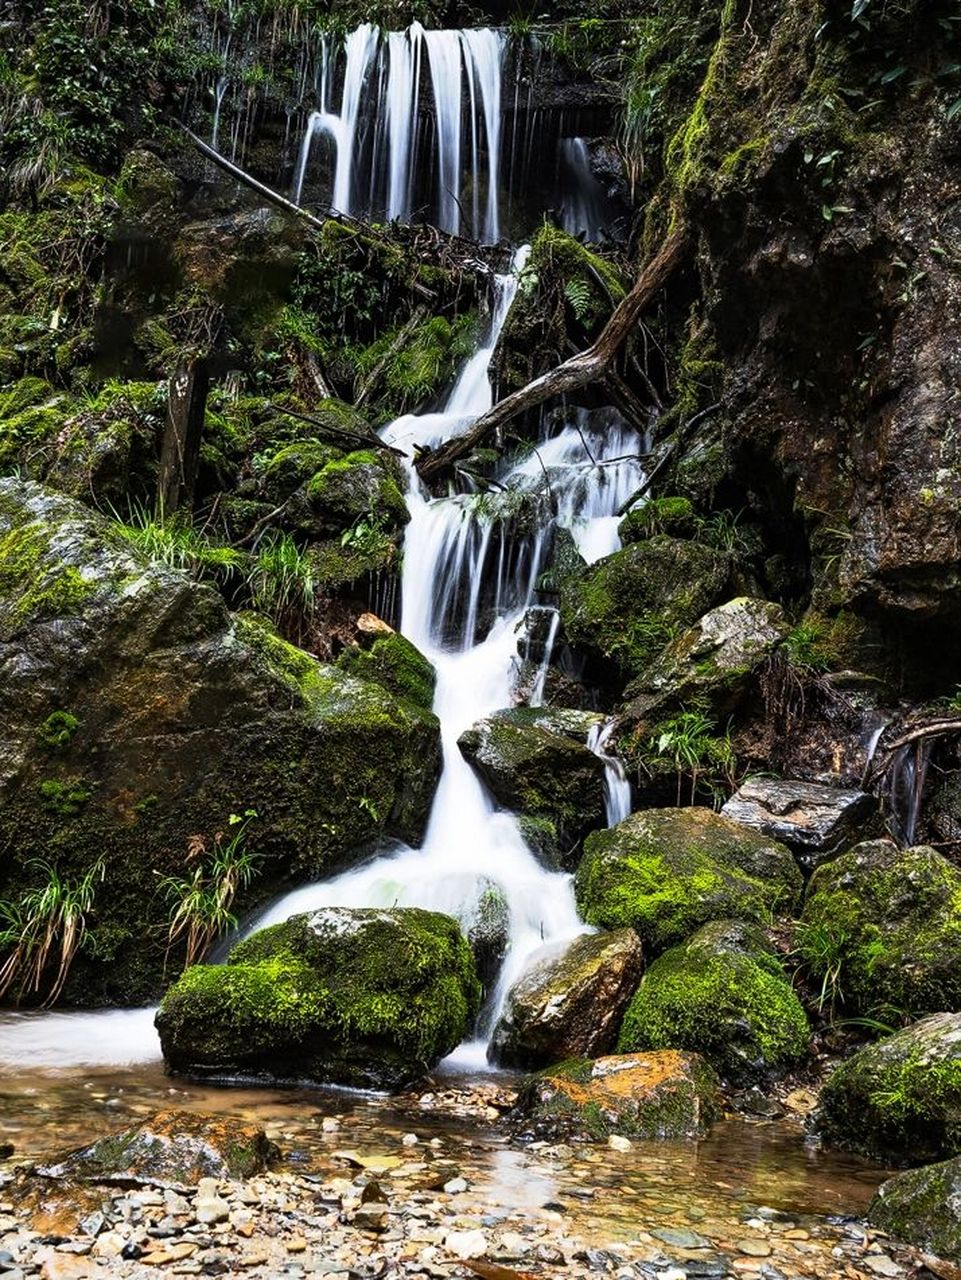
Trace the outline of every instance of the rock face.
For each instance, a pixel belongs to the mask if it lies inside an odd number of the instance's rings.
[[[628,677],[639,675],[661,650],[675,628],[689,626],[723,597],[730,572],[729,558],[699,543],[660,536],[629,546],[577,574],[567,575],[561,584],[560,605],[562,622],[567,640],[598,663]]]
[[[939,1013],[924,1019],[874,1045],[862,1049],[835,1070],[822,1091],[820,1110],[815,1121],[826,1141],[883,1160],[914,1165],[961,1153],[961,1014]]]
[[[606,928],[633,927],[647,950],[657,953],[683,940],[709,920],[729,918],[764,922],[774,910],[789,911],[799,898],[802,876],[789,851],[781,844],[703,808],[646,810],[635,814],[613,828],[593,833],[586,842],[584,857],[576,873],[575,889],[580,912],[587,923]]]
[[[856,790],[836,788],[807,782],[760,778],[752,778],[745,782],[721,809],[723,815],[783,842],[799,852],[816,860],[856,840],[877,812],[877,800],[872,796]]]
[[[662,1140],[702,1138],[720,1113],[717,1078],[707,1063],[696,1054],[666,1051],[602,1057],[595,1060],[574,1060],[530,1078],[522,1089],[510,1118],[525,1131],[547,1139],[575,1137],[602,1140],[612,1134]]]
[[[854,1011],[888,1017],[961,1009],[961,870],[929,846],[899,850],[891,841],[867,841],[817,869],[811,879],[798,935],[801,954],[815,978],[821,979],[828,968],[836,968],[845,1003]]]
[[[70,1153],[54,1163],[36,1168],[40,1176],[103,1183],[117,1183],[182,1188],[195,1185],[202,1178],[248,1178],[265,1170],[281,1154],[261,1128],[232,1116],[211,1116],[182,1111],[157,1112],[139,1124]]]
[[[746,1084],[795,1065],[806,1055],[810,1033],[806,1014],[771,947],[757,928],[737,922],[717,921],[702,927],[689,941],[666,952],[651,965],[627,1011],[618,1043],[618,1052],[635,1052],[647,1049],[682,1049],[701,1053],[723,1077]]]
[[[75,502],[30,483],[0,479],[0,893],[13,899],[31,885],[28,863],[32,856],[52,861],[63,875],[80,877],[102,856],[110,891],[98,897],[87,946],[73,968],[83,1000],[143,1003],[157,993],[164,950],[143,947],[144,929],[165,933],[167,904],[156,891],[158,873],[178,873],[187,865],[187,840],[198,835],[208,846],[234,811],[257,810],[252,832],[263,880],[320,872],[385,832],[414,841],[422,830],[440,765],[439,726],[431,713],[375,684],[319,663],[281,640],[257,617],[232,620],[218,592],[141,556],[106,521]]]
[[[572,737],[537,723],[523,724],[510,712],[487,717],[462,734],[457,744],[501,804],[525,816],[550,823],[560,848],[576,847],[587,832],[604,824],[603,761]]]
[[[959,1262],[961,1258],[961,1156],[950,1160],[897,1175],[882,1184],[868,1209],[868,1218],[871,1223],[897,1238],[937,1256]]]
[[[504,1013],[494,1029],[490,1052],[492,1060],[502,1065],[533,1069],[574,1057],[597,1057],[614,1047],[622,1015],[641,977],[643,962],[640,942],[632,929],[624,929],[608,934],[587,935],[566,946],[560,955],[548,957],[530,969],[510,991]]]
[[[714,714],[726,714],[732,711],[748,687],[753,673],[784,638],[789,629],[780,605],[761,600],[739,597],[713,610],[668,645],[650,667],[627,691],[632,699],[625,710],[624,719],[628,724],[651,720],[683,706],[709,706]]]
[[[470,949],[455,921],[446,916],[416,909],[393,910],[326,908],[268,928],[236,945],[225,965],[196,965],[186,971],[164,997],[156,1019],[165,1059],[171,1071],[192,1076],[223,1078],[238,1076],[284,1080],[306,1080],[394,1090],[421,1077],[462,1040],[477,1012],[481,993]]]

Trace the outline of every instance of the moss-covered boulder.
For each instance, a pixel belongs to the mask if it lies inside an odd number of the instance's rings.
[[[747,1083],[798,1064],[808,1050],[809,1028],[806,1014],[771,946],[756,927],[739,922],[715,921],[701,928],[689,941],[664,953],[649,967],[626,1013],[617,1046],[620,1053],[652,1049],[682,1049],[701,1053],[724,1077],[738,1083]]]
[[[799,951],[808,969],[817,981],[833,971],[846,1006],[855,1012],[897,1018],[946,1010],[961,1010],[961,871],[937,851],[925,846],[901,850],[889,840],[867,841],[816,869],[811,879],[798,933]]]
[[[699,706],[718,716],[730,714],[749,688],[753,674],[788,634],[789,627],[779,604],[740,596],[712,610],[675,638],[627,690],[630,701],[620,717],[627,727],[647,723],[687,706]]]
[[[624,546],[647,540],[659,534],[679,538],[691,537],[695,533],[697,521],[694,506],[687,497],[663,496],[650,499],[628,512],[618,525],[618,534]]]
[[[624,679],[639,675],[679,631],[690,626],[723,598],[730,574],[729,557],[697,542],[659,536],[627,547],[576,574],[565,575],[560,585],[560,612],[566,638],[574,648],[602,667],[614,670]]]
[[[557,1065],[526,1080],[509,1120],[523,1132],[551,1140],[572,1138],[601,1141],[613,1134],[644,1139],[689,1140],[704,1137],[721,1112],[718,1079],[708,1063],[697,1055],[672,1051],[608,1056],[593,1060],[576,1059]]]
[[[606,928],[633,927],[638,933],[647,951],[656,954],[685,939],[700,926],[712,920],[729,918],[763,923],[776,911],[790,911],[800,898],[802,875],[788,850],[778,843],[703,808],[648,810],[636,813],[613,828],[592,833],[585,843],[585,855],[575,875],[575,891],[580,912],[587,923]]]
[[[167,1067],[175,1073],[214,1078],[248,1077],[282,1080],[306,1080],[395,1090],[420,1078],[459,1043],[470,1028],[479,1006],[480,990],[469,945],[454,920],[441,914],[410,908],[393,910],[328,908],[295,917],[251,936],[233,949],[225,965],[194,965],[166,992],[156,1020]]]
[[[181,1111],[159,1111],[137,1124],[35,1169],[43,1177],[109,1184],[157,1186],[184,1189],[197,1185],[201,1178],[245,1179],[265,1171],[281,1154],[260,1127],[238,1117]]]
[[[534,964],[509,991],[505,1007],[493,1033],[488,1055],[500,1065],[533,1069],[575,1057],[596,1057],[613,1049],[623,1013],[640,980],[643,964],[641,945],[633,929],[580,937]]]
[[[824,1086],[815,1123],[825,1141],[885,1161],[904,1164],[919,1164],[961,1154],[961,1014],[938,1012],[877,1043],[863,1048],[838,1066]]]
[[[492,881],[484,879],[481,883],[474,903],[464,922],[468,941],[474,956],[477,974],[486,993],[495,983],[509,946],[510,936],[510,908],[502,889]]]
[[[439,725],[431,713],[375,684],[325,665],[279,639],[268,624],[252,616],[232,619],[217,591],[143,557],[104,520],[76,502],[31,483],[0,480],[0,897],[14,903],[44,880],[39,858],[73,882],[102,861],[106,874],[89,917],[86,945],[74,964],[66,996],[81,1003],[148,1003],[160,986],[171,903],[158,890],[158,876],[193,873],[189,852],[199,840],[209,860],[231,814],[257,811],[246,840],[258,859],[251,897],[292,876],[315,876],[345,861],[385,834],[416,842],[423,829],[440,765]]]
[[[403,527],[409,516],[402,488],[402,476],[396,460],[391,455],[373,450],[359,450],[326,462],[288,501],[285,519],[305,534],[317,539],[353,529],[355,540]]]
[[[459,747],[498,800],[505,808],[551,823],[560,848],[573,851],[587,832],[604,824],[603,762],[589,749],[566,734],[536,723],[522,725],[511,712],[494,714],[465,731],[458,740]]]
[[[869,1207],[867,1215],[869,1222],[886,1233],[938,1257],[961,1263],[961,1156],[949,1160],[899,1174],[882,1184]]]
[[[371,614],[365,614],[358,620],[357,629],[358,642],[346,648],[337,659],[336,666],[351,675],[381,686],[394,696],[427,710],[432,709],[436,679],[436,673],[432,663],[408,640]]]

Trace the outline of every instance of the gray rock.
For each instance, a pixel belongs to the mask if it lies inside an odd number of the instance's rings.
[[[949,1160],[897,1175],[882,1184],[868,1210],[868,1219],[874,1225],[902,1241],[944,1258],[961,1262],[961,1156]]]
[[[864,792],[799,781],[753,778],[745,782],[720,810],[724,816],[760,831],[819,861],[829,854],[855,841],[877,813],[877,800]]]
[[[595,1057],[609,1051],[615,1042],[622,1015],[639,982],[643,964],[640,941],[632,929],[622,929],[613,933],[583,936],[535,965],[509,992],[504,1012],[493,1032],[490,1051],[492,1059],[508,1067],[539,1068],[574,1057]]]

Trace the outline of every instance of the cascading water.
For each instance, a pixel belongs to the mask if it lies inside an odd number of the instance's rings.
[[[293,200],[301,202],[317,137],[327,137],[335,150],[330,204],[338,212],[356,217],[384,213],[390,219],[409,220],[414,216],[415,187],[424,139],[419,117],[424,95],[421,70],[426,64],[433,129],[432,168],[423,196],[428,220],[447,232],[468,234],[490,244],[500,237],[501,90],[506,42],[503,33],[493,29],[425,31],[417,22],[406,31],[385,33],[366,23],[350,34],[343,46],[343,81],[338,108],[333,102],[342,46],[326,35],[320,46],[316,87],[318,108],[308,116],[293,182]]]
[[[408,498],[411,519],[406,534],[402,588],[402,632],[433,662],[438,676],[434,707],[441,724],[444,767],[421,849],[402,848],[336,878],[299,889],[276,903],[256,922],[255,929],[322,906],[417,906],[453,914],[469,930],[484,896],[493,888],[507,905],[509,937],[505,959],[479,1029],[479,1040],[457,1052],[458,1063],[476,1067],[484,1062],[485,1042],[510,988],[542,948],[554,948],[584,931],[574,903],[570,876],[544,868],[524,841],[518,818],[497,808],[458,748],[458,736],[478,720],[512,703],[517,682],[519,637],[547,559],[555,527],[568,527],[585,559],[594,560],[618,548],[616,511],[641,482],[640,437],[618,422],[608,421],[600,432],[576,421],[537,446],[535,454],[498,477],[507,510],[514,494],[523,497],[548,486],[556,514],[531,533],[518,538],[508,558],[496,506],[470,494],[433,499],[423,493],[412,467]],[[516,275],[497,278],[493,316],[484,345],[466,364],[442,412],[401,418],[385,430],[384,438],[397,447],[436,443],[459,433],[492,404],[488,365],[516,288]],[[629,784],[625,795],[622,777],[609,787],[608,814],[613,821],[629,812]],[[484,588],[493,603],[487,621],[481,621],[480,596]]]
[[[604,724],[598,726],[590,732],[587,745],[605,765],[604,789],[605,809],[608,826],[615,826],[630,815],[632,803],[631,785],[622,760],[607,751],[616,726],[612,720]]]

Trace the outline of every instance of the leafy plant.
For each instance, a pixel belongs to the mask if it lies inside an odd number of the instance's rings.
[[[26,994],[39,994],[51,963],[56,962],[56,972],[43,1005],[53,1004],[61,993],[71,966],[86,934],[87,918],[93,906],[96,884],[104,880],[105,864],[102,858],[97,860],[79,880],[65,879],[52,864],[35,859],[26,865],[35,868],[45,876],[45,882],[37,888],[26,891],[18,902],[0,902],[0,950],[11,950],[0,969],[0,999],[16,984],[19,998]]]
[[[155,517],[144,505],[134,503],[127,521],[117,520],[116,528],[120,535],[153,561],[186,573],[199,580],[211,578],[222,584],[231,579],[246,562],[243,553],[231,547],[215,543],[188,521],[178,518],[167,520]]]
[[[343,532],[341,539],[341,546],[357,551],[364,556],[374,559],[386,553],[394,545],[391,537],[385,530],[382,516],[377,511],[372,510]]]
[[[249,574],[247,586],[253,606],[274,621],[284,634],[293,637],[301,635],[313,617],[316,605],[316,588],[314,571],[310,560],[288,533],[271,536],[261,544]]]
[[[722,783],[732,786],[736,769],[736,757],[729,733],[719,734],[713,720],[700,710],[687,710],[658,725],[653,732],[649,747],[657,757],[670,759],[677,774],[677,805],[681,804],[683,782],[685,778],[690,778],[690,803],[695,804],[699,783],[705,783],[716,796]]]
[[[241,815],[232,812],[228,819],[229,833],[217,832],[210,843],[201,835],[190,836],[187,847],[188,861],[195,864],[189,876],[164,875],[160,877],[160,889],[172,905],[168,934],[168,953],[182,939],[186,940],[185,968],[200,961],[214,941],[236,927],[237,921],[231,910],[237,892],[251,882],[261,858],[246,847],[248,829],[257,816],[256,810],[248,809]]]
[[[796,927],[795,946],[801,966],[821,983],[816,1000],[818,1011],[822,1013],[828,1008],[833,1022],[836,1010],[843,1002],[844,997],[840,976],[849,939],[844,931],[834,926],[827,926],[822,923],[800,922]]]

